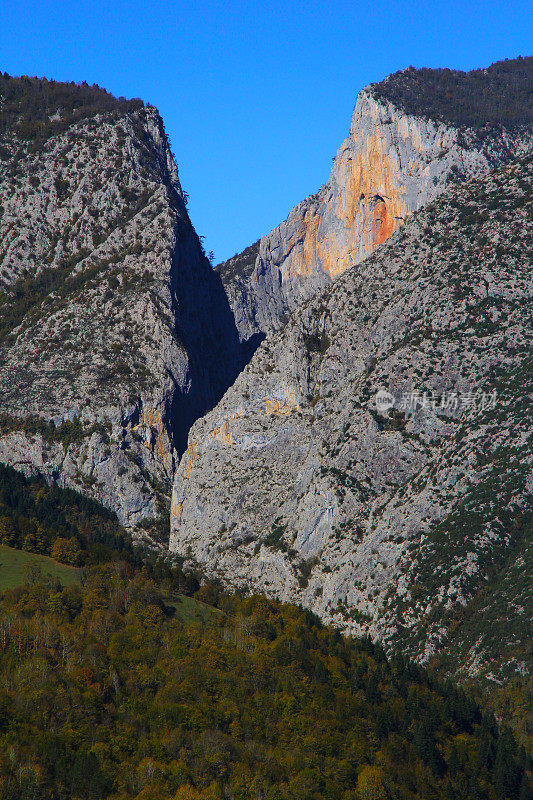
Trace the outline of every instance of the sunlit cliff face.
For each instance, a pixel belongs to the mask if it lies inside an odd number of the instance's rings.
[[[442,130],[435,123],[403,116],[389,104],[381,104],[364,92],[359,96],[354,112],[350,134],[338,151],[328,183],[322,189],[315,205],[298,207],[292,221],[292,235],[286,239],[278,263],[283,283],[303,278],[319,270],[334,278],[370,254],[402,225],[406,218],[433,194],[429,188],[430,174],[429,163],[439,158],[456,139],[456,132],[451,129]],[[446,150],[442,138],[448,139]]]
[[[349,134],[337,152],[328,181],[320,190],[295,206],[284,221],[262,238],[244,273],[230,269],[222,278],[235,318],[241,341],[253,342],[253,337],[277,330],[289,314],[335,278],[361,262],[392,236],[411,215],[433,201],[453,183],[481,177],[494,168],[529,152],[532,145],[532,134],[526,127],[518,131],[494,129],[480,137],[478,131],[428,117],[411,115],[382,96],[378,85],[372,85],[359,93],[353,114]]]

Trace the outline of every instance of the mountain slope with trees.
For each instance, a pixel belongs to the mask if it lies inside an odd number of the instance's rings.
[[[375,96],[389,101],[409,115],[426,117],[453,124],[465,128],[485,130],[495,126],[519,127],[533,124],[533,56],[496,62],[487,68],[478,69],[467,72],[449,69],[408,68],[389,76],[379,83],[370,85],[370,90]]]

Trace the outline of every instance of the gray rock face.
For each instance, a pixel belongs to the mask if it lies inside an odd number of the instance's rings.
[[[168,500],[176,455],[184,449],[189,427],[197,416],[213,406],[236,375],[241,361],[235,325],[219,278],[210,267],[188,217],[176,167],[157,111],[151,107],[124,113],[109,113],[82,120],[35,148],[9,131],[3,139],[3,152],[12,155],[0,162],[0,279],[3,283],[0,331],[0,460],[26,472],[37,472],[89,494],[115,511],[123,524],[157,534],[160,527],[168,526]]]
[[[531,128],[515,126],[512,131],[500,127],[486,131],[482,137],[474,130],[404,113],[391,102],[379,96],[375,86],[369,86],[358,94],[349,134],[337,152],[329,179],[319,192],[297,205],[284,222],[260,240],[258,250],[252,248],[218,267],[243,341],[278,329],[288,313],[350,267],[359,263],[390,237],[411,214],[435,198],[454,182],[486,174],[489,170],[529,151],[532,143]]]
[[[527,620],[527,581],[515,581],[527,554],[522,534],[532,514],[533,458],[531,430],[532,275],[529,261],[532,161],[522,161],[450,191],[414,215],[382,246],[294,312],[284,328],[266,340],[216,408],[192,426],[187,449],[176,472],[171,511],[171,550],[195,561],[229,586],[243,586],[310,607],[325,620],[356,634],[367,632],[424,660],[451,643],[455,611],[468,603],[496,567],[509,578],[497,616],[475,617],[480,628],[457,662],[467,671],[480,671],[501,648],[520,640],[516,607]],[[431,178],[424,184],[405,184],[399,199],[410,211],[431,194]],[[422,153],[441,135],[441,146],[454,147],[446,131],[425,131],[409,121],[409,142],[420,136]],[[430,160],[417,177],[445,173],[452,162]],[[358,111],[370,126],[373,114],[386,114],[365,97]],[[353,261],[364,253],[365,226],[353,239]],[[273,239],[273,234],[261,243],[260,265]],[[405,131],[391,119],[389,126],[403,142]],[[471,163],[485,169],[480,154],[471,154]],[[316,209],[316,200],[301,208]],[[501,624],[508,627],[500,642]]]

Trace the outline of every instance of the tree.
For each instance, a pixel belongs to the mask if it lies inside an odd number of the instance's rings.
[[[72,767],[70,777],[71,787],[73,795],[93,800],[97,800],[107,795],[110,790],[110,781],[101,768],[97,757],[94,753],[81,750],[77,754]]]
[[[414,741],[418,753],[420,757],[432,770],[436,774],[440,774],[444,765],[442,757],[437,749],[435,740],[431,725],[424,719],[415,729]]]
[[[478,745],[477,757],[480,764],[482,766],[488,770],[491,771],[493,767],[496,754],[496,748],[492,734],[488,732],[488,730],[482,728]]]
[[[495,788],[499,798],[502,800],[514,800],[518,795],[522,775],[514,757],[517,748],[513,737],[509,730],[504,729],[498,739],[493,777]]]
[[[73,538],[69,539],[58,537],[55,541],[51,553],[51,557],[59,562],[76,566],[80,563],[81,551],[77,540]]]
[[[526,772],[524,771],[521,784],[519,795],[519,800],[533,800],[533,790],[530,781]]]
[[[460,767],[460,763],[459,756],[455,744],[451,747],[450,755],[448,761],[448,768],[450,773],[452,777],[455,777],[459,771]]]
[[[366,765],[362,770],[358,778],[357,785],[357,791],[361,800],[386,800],[387,793],[383,783],[381,768],[374,766]]]
[[[30,562],[24,566],[24,580],[27,585],[33,586],[43,582],[43,574],[40,566],[34,562]]]
[[[11,545],[16,544],[17,540],[17,533],[12,519],[8,516],[2,515],[0,518],[0,540],[2,544]]]
[[[23,544],[23,549],[29,552],[32,552],[46,554],[49,550],[50,539],[49,535],[43,526],[39,525],[36,529],[31,531],[25,536]]]

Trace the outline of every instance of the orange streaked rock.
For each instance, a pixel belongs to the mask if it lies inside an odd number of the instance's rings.
[[[139,423],[132,430],[136,430],[141,427],[148,427],[156,430],[154,448],[154,452],[160,462],[165,465],[168,463],[169,457],[165,443],[165,431],[162,419],[160,413],[144,406]]]
[[[185,464],[185,467],[183,472],[183,476],[186,480],[190,478],[191,473],[194,462],[198,454],[198,446],[196,441],[192,440],[189,445],[183,457],[183,460]]]
[[[216,427],[210,432],[210,436],[227,445],[231,445],[233,442],[233,438],[229,428],[228,420],[226,418],[221,425]]]
[[[372,132],[362,142],[358,142],[357,152],[352,148],[346,148],[336,160],[333,170],[340,192],[326,200],[322,197],[317,210],[311,214],[308,209],[302,209],[301,216],[295,220],[295,231],[286,241],[280,267],[283,284],[310,276],[317,267],[334,278],[371,253],[376,247],[386,241],[402,223],[408,212],[402,199],[402,174],[395,156],[388,153],[387,138],[377,123]],[[343,222],[342,229],[333,231],[327,229],[319,235],[320,219],[331,214]],[[402,132],[416,139],[418,151],[421,147],[419,132],[410,129]]]
[[[174,519],[178,525],[180,524],[183,511],[184,501],[183,499],[182,501],[178,503],[172,502],[171,504],[170,515],[171,519]]]

